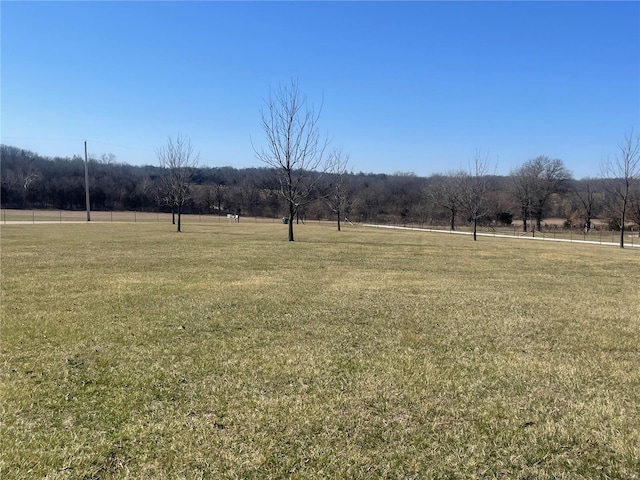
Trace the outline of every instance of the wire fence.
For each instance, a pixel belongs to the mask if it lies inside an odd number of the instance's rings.
[[[566,228],[556,225],[545,225],[539,230],[535,229],[524,232],[521,224],[508,226],[479,226],[476,233],[480,236],[492,237],[532,239],[542,241],[546,240],[572,242],[583,242],[595,244],[606,244],[619,245],[621,231],[609,229],[603,225],[597,225],[589,229],[579,228]],[[448,226],[433,224],[409,224],[363,224],[368,227],[386,228],[444,233],[469,235],[473,233],[472,228],[465,226],[456,226],[454,230]],[[640,247],[639,231],[631,226],[625,229],[625,246]]]
[[[53,210],[34,210],[0,209],[0,224],[32,224],[55,223],[87,223],[87,211]],[[99,223],[107,223],[172,222],[172,214],[161,212],[115,211],[90,211],[90,222]],[[199,214],[181,214],[181,221],[189,223],[236,223],[243,222],[266,223],[283,223],[283,218],[279,216],[275,217],[264,217],[235,215]],[[313,223],[336,223],[326,220],[314,220]],[[308,219],[301,218],[298,223],[309,223]]]
[[[480,226],[477,233],[482,236],[525,238],[540,240],[575,241],[604,244],[619,244],[620,232],[608,228],[605,224],[596,225],[588,230],[581,228],[567,228],[557,224],[546,224],[539,230],[522,231],[522,225],[516,224],[509,226]],[[49,210],[26,210],[0,209],[0,223],[5,224],[79,223],[87,222],[87,211]],[[90,222],[105,223],[172,222],[172,214],[159,212],[116,211],[91,211]],[[455,234],[472,234],[471,227],[457,225],[454,231],[448,226],[435,223],[391,223],[382,225],[374,223],[367,224],[344,221],[343,226],[364,225],[374,227],[426,231]],[[282,217],[258,217],[206,214],[182,214],[182,222],[208,224],[229,222],[284,223]],[[625,232],[625,246],[640,246],[639,231],[631,225]],[[297,220],[301,223],[336,225],[335,219],[331,220],[323,219],[311,220],[306,218]]]

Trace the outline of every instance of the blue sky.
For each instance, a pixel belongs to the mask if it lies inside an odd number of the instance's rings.
[[[562,159],[577,178],[598,175],[601,161],[617,154],[617,145],[632,128],[640,132],[640,2],[92,2],[1,2],[1,142],[52,156],[84,155],[83,141],[88,140],[90,154],[114,153],[118,161],[133,164],[157,164],[156,150],[178,133],[188,135],[204,166],[264,166],[255,156],[251,141],[258,147],[264,144],[259,112],[270,89],[295,78],[310,103],[323,106],[320,127],[332,140],[332,145],[350,153],[352,171],[382,173],[411,172],[424,176],[466,167],[478,150],[489,155],[499,174],[507,174],[527,160],[543,155]]]

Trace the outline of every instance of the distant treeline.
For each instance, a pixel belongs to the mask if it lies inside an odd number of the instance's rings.
[[[567,225],[583,226],[598,218],[615,227],[615,209],[610,208],[605,179],[573,180],[564,168],[551,184],[542,177],[526,176],[528,170],[523,167],[506,176],[487,176],[481,223],[510,225],[513,221],[558,218],[566,220]],[[470,221],[457,201],[457,172],[447,174],[419,177],[411,173],[394,174],[350,173],[345,178],[347,205],[344,216],[354,222],[433,224],[457,226]],[[65,158],[49,158],[16,147],[1,145],[1,201],[3,208],[81,210],[85,208],[85,162],[81,157]],[[193,170],[189,199],[182,212],[218,215],[234,214],[268,217],[282,217],[288,209],[278,194],[277,178],[272,168],[201,167]],[[166,204],[162,179],[164,172],[159,166],[134,166],[116,162],[112,155],[103,155],[100,159],[92,158],[88,163],[91,210],[170,212],[172,208]],[[316,199],[301,209],[300,215],[310,219],[332,219],[335,215],[322,199],[322,191],[318,190]],[[628,221],[640,224],[640,192],[635,192]]]

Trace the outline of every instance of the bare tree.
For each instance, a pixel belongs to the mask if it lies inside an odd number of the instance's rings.
[[[166,145],[157,151],[157,154],[161,167],[164,171],[164,187],[166,190],[166,199],[177,212],[177,232],[181,232],[181,216],[182,208],[188,199],[190,194],[190,187],[193,170],[198,168],[199,156],[193,154],[193,149],[189,138],[180,134],[174,139],[169,137]]]
[[[526,162],[518,169],[512,172],[512,192],[518,201],[521,209],[523,222],[523,230],[527,232],[527,216],[531,214],[535,215],[537,229],[540,230],[547,203],[552,194],[559,192],[564,183],[572,177],[560,159],[550,159],[544,155]]]
[[[459,187],[459,199],[461,207],[468,215],[473,225],[473,240],[477,241],[477,228],[478,220],[485,215],[487,200],[487,193],[489,189],[488,179],[489,167],[489,160],[488,155],[483,155],[476,151],[473,162],[467,170],[461,170],[457,176]]]
[[[23,195],[23,206],[26,208],[28,197],[28,192],[32,184],[40,179],[40,175],[37,171],[32,168],[30,168],[28,172],[23,173],[21,180]]]
[[[456,216],[460,208],[460,194],[459,185],[456,179],[457,173],[450,172],[450,173],[444,176],[438,175],[434,186],[427,192],[432,202],[448,211],[449,215],[450,230],[454,231]]]
[[[594,217],[594,213],[600,201],[601,193],[596,187],[596,180],[589,178],[574,183],[573,190],[581,205],[585,224],[585,232],[588,232],[592,226],[591,224]]]
[[[313,107],[308,107],[306,98],[299,93],[297,81],[292,80],[290,84],[270,92],[269,98],[265,102],[266,108],[261,109],[261,123],[266,136],[267,147],[259,150],[254,147],[257,158],[277,172],[279,188],[279,193],[287,204],[289,209],[288,240],[294,242],[293,219],[297,214],[300,207],[309,202],[320,176],[316,171],[322,165],[324,152],[329,141],[320,137],[318,126],[320,110],[316,112]]]
[[[222,205],[226,198],[226,193],[227,188],[224,184],[220,183],[216,183],[213,188],[214,188],[213,196],[217,205],[218,215],[222,215]]]
[[[523,166],[511,172],[511,192],[517,201],[520,211],[523,224],[523,232],[527,232],[528,230],[527,220],[530,214],[532,199],[532,191],[533,187],[530,180],[528,169]]]
[[[624,248],[624,237],[627,212],[634,190],[640,182],[640,135],[634,135],[633,129],[629,134],[625,135],[623,142],[619,146],[619,154],[613,160],[609,159],[602,165],[602,175],[606,179],[607,189],[611,198],[610,205],[614,218],[619,222],[620,230],[620,248]]]
[[[349,158],[349,154],[344,154],[341,149],[336,149],[330,153],[327,163],[328,169],[329,179],[325,194],[323,197],[328,208],[337,215],[337,230],[341,232],[341,215],[346,214],[348,207],[348,194],[346,177],[348,173]]]
[[[106,154],[102,154],[99,159],[98,162],[104,165],[108,165],[111,166],[116,164],[116,157],[113,153],[110,153]]]

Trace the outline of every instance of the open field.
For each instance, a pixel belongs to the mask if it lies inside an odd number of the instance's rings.
[[[286,242],[286,226],[275,223],[197,223],[193,219],[180,235],[166,222],[15,225],[1,226],[1,479],[36,478],[401,478],[640,479],[640,250],[607,246],[525,241],[483,237],[476,243],[466,236],[346,226],[341,234],[328,224],[296,225],[296,243]]]

